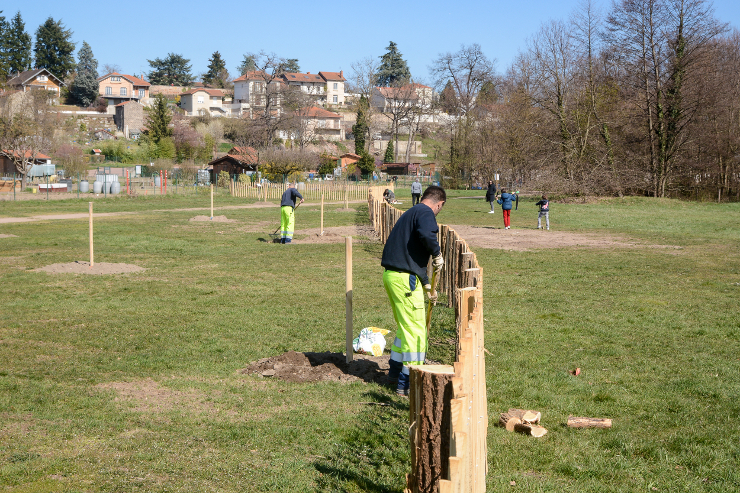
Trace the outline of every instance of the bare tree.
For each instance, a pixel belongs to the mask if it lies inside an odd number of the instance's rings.
[[[53,116],[49,111],[49,106],[54,94],[48,91],[42,90],[32,90],[27,92],[10,94],[0,99],[0,152],[15,164],[16,171],[21,175],[22,188],[26,187],[27,176],[29,171],[41,154],[49,152],[53,144],[55,124]]]
[[[259,156],[259,167],[261,171],[272,179],[285,179],[291,174],[297,172],[304,172],[310,169],[314,169],[318,167],[318,155],[310,152],[295,150],[274,148],[270,147],[260,151]]]

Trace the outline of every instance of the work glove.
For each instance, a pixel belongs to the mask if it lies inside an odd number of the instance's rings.
[[[444,265],[444,260],[442,255],[441,253],[434,257],[433,256],[432,263],[433,269],[436,273],[437,272],[441,271]]]
[[[430,302],[436,303],[438,295],[438,292],[432,293],[432,287],[430,284],[426,284],[422,287],[426,293]]]

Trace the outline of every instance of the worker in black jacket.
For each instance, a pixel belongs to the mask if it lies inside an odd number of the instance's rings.
[[[496,194],[497,190],[496,186],[492,180],[489,180],[485,200],[490,203],[490,209],[489,213],[494,213],[494,205],[496,202]]]
[[[396,383],[397,393],[407,397],[409,390],[409,365],[420,365],[424,363],[427,346],[426,319],[423,291],[431,297],[431,288],[426,269],[431,256],[433,260],[433,269],[440,271],[444,263],[437,237],[439,229],[435,218],[446,201],[446,193],[440,186],[429,186],[421,197],[421,202],[405,212],[396,223],[388,238],[382,254],[381,265],[385,268],[383,283],[390,300],[397,325],[396,337],[391,348],[390,367],[388,377],[390,383]]]

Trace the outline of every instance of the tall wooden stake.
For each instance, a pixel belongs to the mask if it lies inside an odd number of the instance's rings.
[[[322,191],[321,198],[321,213],[320,218],[321,216],[320,223],[320,236],[323,236],[324,230],[323,226],[324,224],[324,194]]]
[[[93,203],[89,201],[89,235],[90,257],[90,268],[93,268],[94,264],[93,235]]]
[[[210,218],[212,221],[213,217],[213,186],[212,182],[210,187],[211,199],[211,213]]]
[[[349,363],[353,361],[353,349],[352,345],[353,335],[353,306],[352,308],[353,298],[352,271],[352,237],[348,236],[345,241],[346,249],[345,262],[346,260],[346,362]]]

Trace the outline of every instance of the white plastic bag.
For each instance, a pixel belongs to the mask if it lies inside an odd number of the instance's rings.
[[[368,327],[362,329],[358,337],[353,340],[353,350],[358,353],[371,354],[374,356],[382,356],[386,343],[384,336],[390,332],[388,330],[375,327]]]

